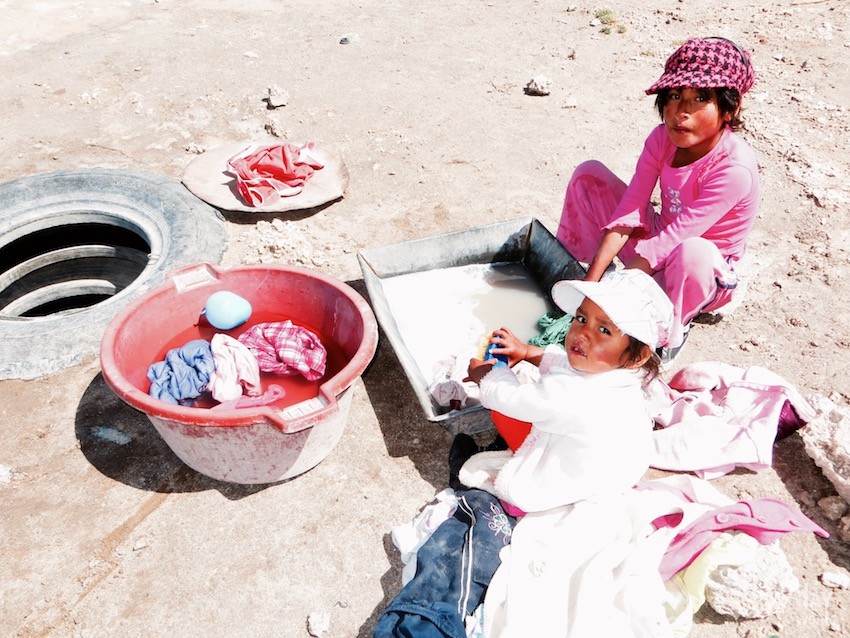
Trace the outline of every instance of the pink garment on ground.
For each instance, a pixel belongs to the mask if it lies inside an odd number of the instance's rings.
[[[829,534],[794,507],[776,499],[766,498],[743,501],[716,509],[700,517],[674,537],[663,557],[659,567],[662,578],[667,581],[688,565],[725,530],[740,530],[755,538],[761,544],[771,544],[785,533],[794,531],[813,532],[824,538],[828,538]]]
[[[227,163],[229,172],[235,176],[237,189],[239,193],[248,205],[257,206],[273,204],[283,197],[295,196],[302,191],[306,182],[312,175],[314,171],[324,168],[324,161],[316,153],[313,141],[300,145],[290,143],[257,147],[251,146],[230,158]]]
[[[656,272],[655,277],[671,298],[680,329],[671,336],[670,347],[682,343],[686,325],[699,313],[719,308],[730,302],[737,279],[732,265],[742,257],[759,202],[759,182],[757,161],[752,151],[740,137],[727,131],[711,152],[688,166],[674,168],[669,165],[676,150],[662,124],[653,131],[647,139],[629,187],[601,163],[589,160],[576,168],[567,189],[557,237],[578,261],[591,262],[606,230],[616,227],[635,229],[618,256],[623,263],[628,263],[638,255],[646,259]],[[650,201],[655,185],[660,181],[662,204],[657,214]]]
[[[211,350],[215,367],[207,387],[216,401],[223,402],[237,399],[242,396],[244,388],[248,395],[256,396],[261,393],[260,378],[260,372],[257,359],[247,347],[235,339],[223,333],[216,333],[211,340]]]
[[[327,358],[327,352],[317,335],[307,329],[293,324],[291,320],[283,322],[262,323],[254,325],[239,337],[239,342],[245,345],[256,357],[261,371],[285,375],[293,375],[299,373],[311,381],[320,379],[325,373]]]
[[[236,399],[230,401],[224,402],[212,407],[211,409],[239,409],[263,406],[268,405],[277,401],[285,396],[285,390],[279,385],[275,384],[271,384],[264,393],[258,396],[242,396]]]
[[[799,422],[810,422],[814,417],[814,410],[793,386],[780,376],[764,368],[755,366],[745,369],[717,362],[704,362],[686,366],[677,372],[667,385],[658,377],[647,387],[650,398],[650,411],[656,423],[664,427],[652,432],[654,450],[651,462],[652,467],[674,471],[692,471],[702,478],[715,478],[741,466],[756,471],[770,467],[774,443],[783,414],[787,417],[786,403],[790,403]]]

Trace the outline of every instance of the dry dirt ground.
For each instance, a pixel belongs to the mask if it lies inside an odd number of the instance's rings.
[[[850,38],[845,0],[704,2],[700,0],[473,2],[281,2],[223,3],[210,0],[43,1],[1,0],[0,5],[0,179],[85,167],[125,168],[180,177],[195,154],[218,144],[274,134],[287,139],[312,140],[341,152],[352,177],[347,197],[319,211],[281,215],[291,239],[273,258],[314,266],[364,291],[355,256],[358,250],[530,215],[556,229],[564,187],[574,165],[596,157],[627,179],[656,114],[642,90],[655,80],[667,55],[689,35],[727,35],[752,50],[759,79],[745,103],[746,137],[760,154],[765,194],[750,246],[752,274],[747,299],[733,315],[716,324],[696,326],[679,364],[709,360],[768,367],[807,393],[825,394],[846,408],[850,394],[849,174]],[[251,488],[212,481],[182,466],[142,416],[119,401],[104,383],[96,360],[38,380],[0,382],[0,463],[7,468],[0,491],[0,634],[10,636],[307,636],[306,619],[313,611],[329,615],[328,637],[365,636],[399,588],[400,562],[388,536],[392,526],[411,519],[447,482],[445,458],[450,436],[424,418],[391,348],[383,341],[372,365],[358,383],[348,427],[340,444],[318,468],[288,483]],[[850,549],[840,540],[792,533],[781,541],[802,587],[775,618],[738,622],[703,610],[690,636],[732,638],[850,636],[850,591],[824,587],[820,574],[850,568]],[[835,533],[816,501],[834,493],[795,435],[776,445],[775,469],[758,474],[742,471],[715,481],[732,498],[778,496]],[[270,257],[259,222],[275,219],[267,214],[226,214],[230,236],[225,265]],[[123,447],[92,438],[91,428],[106,423],[133,438]],[[552,79],[551,95],[531,98],[522,89],[538,73]],[[287,106],[271,110],[263,100],[274,83],[292,96]],[[604,8],[614,16],[609,34],[592,20]]]

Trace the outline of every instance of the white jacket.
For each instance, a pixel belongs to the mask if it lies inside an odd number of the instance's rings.
[[[532,429],[522,446],[511,455],[506,454],[489,469],[489,478],[478,485],[527,512],[541,511],[573,503],[596,495],[626,490],[639,481],[648,468],[652,448],[651,435],[653,426],[642,387],[642,371],[621,369],[590,374],[577,371],[570,366],[566,353],[556,346],[548,346],[540,365],[541,378],[538,383],[522,384],[508,367],[493,368],[480,382],[482,405],[507,416],[533,423]],[[465,481],[476,462],[473,456],[460,479]]]

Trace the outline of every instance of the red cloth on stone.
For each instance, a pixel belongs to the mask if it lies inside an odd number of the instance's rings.
[[[283,197],[295,196],[302,191],[307,180],[313,175],[314,171],[324,168],[324,162],[315,150],[313,141],[301,145],[290,143],[257,147],[251,146],[230,158],[227,163],[229,172],[235,176],[238,192],[248,205],[254,206],[271,205]]]

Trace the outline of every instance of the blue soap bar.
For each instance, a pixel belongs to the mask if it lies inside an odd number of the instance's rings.
[[[496,354],[492,352],[493,349],[500,347],[499,344],[490,343],[485,350],[483,360],[487,361],[491,359],[496,359],[497,361],[493,367],[508,366],[509,360],[507,356],[503,354]]]

